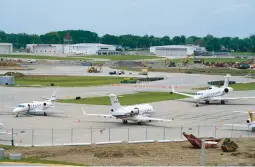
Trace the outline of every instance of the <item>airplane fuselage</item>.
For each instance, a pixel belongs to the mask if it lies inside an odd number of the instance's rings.
[[[49,108],[53,106],[53,104],[51,102],[47,101],[43,101],[41,102],[37,102],[27,103],[23,103],[19,105],[12,111],[15,113],[42,113]]]
[[[142,105],[127,106],[121,107],[121,108],[117,110],[112,112],[112,115],[117,118],[120,119],[125,120],[129,120],[138,122],[139,121],[139,117],[145,117],[143,116],[150,117],[151,117],[155,115],[156,113],[154,109],[151,105],[147,104],[140,104]],[[140,122],[142,122],[141,120]]]
[[[228,93],[228,92],[232,92],[233,90],[233,88],[229,87],[225,88],[216,88],[200,91],[196,92],[194,98],[196,100],[203,100],[208,101],[213,100],[214,97],[217,97],[222,96]]]

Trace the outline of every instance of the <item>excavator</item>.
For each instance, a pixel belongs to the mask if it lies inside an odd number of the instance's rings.
[[[255,64],[251,64],[254,62],[254,58],[252,59],[251,59],[238,63],[238,69],[243,69],[254,68],[255,66]]]
[[[97,68],[93,66],[91,67],[89,67],[88,70],[89,73],[98,73],[103,72],[101,71],[102,67],[102,66],[97,67]]]

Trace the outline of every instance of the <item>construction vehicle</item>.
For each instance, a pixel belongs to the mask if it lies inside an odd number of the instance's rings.
[[[231,138],[226,138],[221,146],[221,147],[224,152],[232,152],[236,151],[236,150],[238,147],[238,145],[234,142],[229,139]]]
[[[201,149],[202,143],[202,139],[205,139],[205,148],[214,148],[218,147],[218,143],[222,140],[221,139],[217,139],[212,137],[202,138],[198,138],[196,137],[192,134],[186,134],[184,131],[183,134],[187,139],[193,146],[194,148],[198,148]]]
[[[93,66],[92,67],[88,67],[88,72],[91,73],[98,73],[103,72],[101,71],[102,67],[102,66],[98,68],[97,68]]]
[[[138,74],[141,75],[148,75],[148,69],[142,69],[142,71]]]
[[[125,74],[124,70],[120,70],[122,71],[117,71],[119,72],[115,71],[109,72],[110,75],[114,75],[119,74],[117,75]]]
[[[238,67],[236,68],[241,69],[248,69],[252,67],[250,66],[254,66],[252,64],[254,60],[255,59],[251,59],[238,63]]]

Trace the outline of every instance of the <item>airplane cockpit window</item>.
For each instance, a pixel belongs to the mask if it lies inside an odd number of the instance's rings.
[[[26,106],[22,105],[17,106],[23,108]]]

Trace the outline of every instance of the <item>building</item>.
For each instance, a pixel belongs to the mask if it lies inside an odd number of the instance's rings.
[[[70,45],[66,44],[27,44],[26,48],[27,52],[31,53],[35,53],[46,54],[44,53],[51,54],[62,54],[67,53],[69,52],[68,47]]]
[[[101,44],[95,43],[81,43],[79,44],[28,44],[27,47],[27,52],[34,53],[39,53],[44,54],[42,53],[53,54],[76,54],[95,55],[105,55],[109,54],[111,55],[120,53],[120,51],[116,51],[116,46],[110,45]]]
[[[13,50],[13,47],[12,43],[0,43],[0,54],[11,54]]]
[[[167,45],[165,46],[156,46],[150,47],[150,52],[154,54],[154,55],[166,57],[187,57],[185,56],[190,55],[194,54],[195,51],[205,51],[207,50],[203,47],[201,47],[193,45]]]
[[[119,54],[119,51],[116,51],[116,46],[112,45],[101,44],[95,43],[96,44],[90,43],[80,43],[82,44],[77,44],[69,45],[69,49],[70,53],[82,54],[91,55],[110,55]]]

